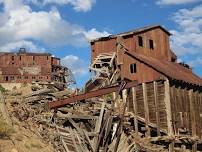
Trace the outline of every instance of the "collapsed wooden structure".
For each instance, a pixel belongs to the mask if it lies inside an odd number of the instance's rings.
[[[196,152],[198,144],[198,150],[201,150],[202,139],[201,132],[202,120],[201,122],[202,100],[202,93],[188,87],[182,86],[177,85],[167,79],[165,80],[161,80],[145,83],[133,85],[133,87],[127,88],[127,87],[121,92],[122,100],[116,101],[113,109],[122,109],[118,112],[119,114],[113,114],[113,120],[117,115],[120,119],[124,108],[123,107],[126,103],[126,111],[123,118],[125,122],[128,114],[130,116],[131,122],[132,120],[130,131],[134,130],[135,135],[142,137],[142,140],[149,139],[152,143],[169,146],[169,150],[173,151],[177,149],[191,149]],[[53,105],[50,101],[49,106],[53,108],[58,107],[56,108],[62,107],[66,104],[74,101],[85,100],[91,99],[90,98],[109,93],[108,92],[99,95],[99,91],[94,91],[93,95],[86,94],[66,99],[66,102],[59,106],[54,105],[60,103],[56,101]],[[96,118],[97,122],[101,120],[103,126],[102,119],[107,119],[103,114],[103,117]],[[117,125],[117,121],[112,121],[113,123],[112,128]],[[76,119],[82,119],[83,115],[79,115]],[[95,136],[99,136],[101,132],[95,132]],[[120,108],[120,103],[123,106]],[[114,92],[115,95],[118,92]],[[88,102],[93,102],[91,100]]]
[[[96,119],[99,124],[99,131],[95,132],[93,139],[98,136],[99,138],[93,144],[91,151],[97,151],[104,148],[104,151],[121,151],[119,143],[123,133],[131,137],[140,137],[142,141],[151,143],[154,145],[163,145],[163,150],[176,151],[193,151],[202,150],[202,79],[195,75],[189,67],[176,63],[177,56],[170,50],[169,43],[169,38],[170,33],[160,26],[152,26],[112,36],[96,39],[91,42],[92,48],[92,64],[90,69],[96,72],[96,77],[87,83],[87,92],[67,99],[51,102],[48,104],[50,108],[56,109],[64,106],[68,104],[78,103],[78,101],[87,102],[93,102],[94,98],[109,94],[113,94],[113,99],[109,100],[110,105],[107,111],[104,107],[99,110],[100,117]],[[113,86],[112,82],[120,82],[127,82],[126,85],[117,85]],[[128,147],[133,147],[131,141],[127,140]],[[138,143],[138,140],[131,138],[134,142]],[[149,51],[145,44],[149,44]],[[108,87],[104,86],[108,83]],[[146,151],[153,151],[151,149]],[[130,151],[136,151],[134,149]],[[154,151],[158,151],[156,148]]]

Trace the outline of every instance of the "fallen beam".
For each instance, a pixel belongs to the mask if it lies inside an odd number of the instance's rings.
[[[70,103],[74,103],[75,102],[80,101],[91,98],[100,96],[105,95],[110,93],[115,92],[120,90],[120,86],[122,85],[115,85],[117,86],[113,86],[101,89],[94,91],[89,92],[84,94],[77,95],[69,98],[57,101],[55,101],[48,103],[48,107],[51,109],[54,109],[62,107]],[[133,87],[137,85],[137,81],[132,81],[134,82],[128,82],[123,89],[128,89]]]

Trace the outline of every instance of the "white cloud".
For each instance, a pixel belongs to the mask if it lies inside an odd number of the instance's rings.
[[[86,32],[84,32],[84,34],[88,41],[89,40],[96,39],[96,38],[101,37],[105,37],[110,35],[111,34],[105,31],[101,32],[98,31],[94,28]]]
[[[77,78],[82,76],[88,73],[88,64],[82,59],[81,59],[77,56],[71,55],[67,55],[69,56],[65,56],[65,57],[61,59],[62,66],[63,65],[69,68],[72,72]]]
[[[202,10],[202,4],[191,9],[182,9],[178,11],[173,15],[172,19],[177,25],[178,29],[170,31],[173,35],[171,38],[171,46],[175,53],[181,57],[179,58],[183,58],[186,59],[186,62],[195,67],[201,67],[202,65],[201,59],[202,59]]]
[[[86,12],[91,10],[93,5],[95,4],[96,0],[28,0],[35,4],[40,5],[54,4],[61,5],[65,5],[69,4],[73,6],[74,10],[79,11],[81,11]]]
[[[193,3],[202,1],[202,0],[158,0],[157,3],[157,4],[162,5],[175,5],[182,4]]]
[[[83,27],[75,24],[72,24],[66,20],[62,18],[59,12],[56,8],[53,8],[49,11],[33,11],[29,5],[25,4],[23,0],[5,0],[0,2],[4,5],[3,12],[0,12],[0,46],[10,46],[10,44],[16,44],[22,41],[28,41],[34,43],[33,41],[38,41],[47,46],[59,46],[70,45],[80,47],[87,46],[86,36],[88,36],[89,31],[86,31]],[[98,32],[94,29],[90,30],[90,31],[97,32],[97,36],[101,35],[102,37],[102,32]],[[103,32],[105,34],[107,32]]]
[[[7,43],[7,44],[0,47],[0,51],[5,52],[9,51],[13,51],[17,49],[24,48],[25,48],[30,51],[41,52],[45,51],[45,49],[43,48],[41,48],[37,46],[30,41],[26,41],[22,40],[22,41]]]
[[[202,53],[202,29],[202,5],[201,5],[191,9],[182,9],[175,13],[173,17],[172,16],[172,20],[176,22],[179,28],[178,30],[174,30],[170,31],[175,35],[172,38],[172,45],[178,55],[191,54],[197,54]]]

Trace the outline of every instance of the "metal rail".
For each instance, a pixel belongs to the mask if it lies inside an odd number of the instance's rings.
[[[74,103],[75,102],[80,101],[91,98],[100,96],[105,95],[110,93],[119,91],[120,87],[120,84],[119,84],[115,86],[112,86],[105,88],[94,91],[89,92],[84,94],[77,95],[69,98],[57,101],[55,101],[48,103],[48,107],[51,109],[54,109],[62,107],[70,103]],[[137,85],[137,81],[134,81],[130,82],[126,83],[126,84],[123,89],[128,89],[133,87]]]

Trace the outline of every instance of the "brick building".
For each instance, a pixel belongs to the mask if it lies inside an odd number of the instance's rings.
[[[19,51],[15,53],[11,52],[1,52],[0,55],[0,83],[23,83],[25,82],[30,83],[34,81],[56,82],[65,83],[66,83],[67,79],[66,77],[69,69],[60,65],[60,59],[52,56],[50,53],[34,53],[28,52],[23,48],[22,47]]]

